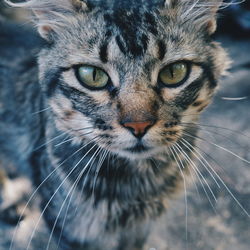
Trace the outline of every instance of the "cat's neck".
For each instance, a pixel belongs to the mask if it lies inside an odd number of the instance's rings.
[[[145,214],[152,216],[158,216],[165,211],[168,199],[174,195],[180,188],[183,183],[181,173],[175,161],[167,153],[139,161],[133,161],[111,154],[105,154],[105,151],[100,149],[93,144],[75,144],[67,140],[67,134],[64,134],[55,128],[50,120],[46,127],[47,137],[46,146],[42,149],[48,151],[40,153],[40,159],[32,165],[37,166],[39,163],[39,183],[47,183],[41,187],[43,203],[46,204],[54,203],[51,207],[55,206],[57,212],[70,197],[71,204],[69,209],[82,206],[93,206],[97,209],[105,207],[107,213],[110,217],[107,225],[117,225],[117,219],[120,225],[126,226],[131,220],[125,215],[132,214],[136,217],[132,221],[138,220],[142,219]],[[81,220],[83,214],[79,214],[79,220]],[[47,211],[50,216],[53,211]]]

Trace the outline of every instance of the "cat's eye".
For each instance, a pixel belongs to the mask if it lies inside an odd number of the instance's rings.
[[[187,63],[185,62],[176,62],[178,63],[174,63],[167,66],[160,71],[159,78],[160,82],[167,86],[168,87],[176,87],[182,84],[186,79],[189,73],[189,68]]]
[[[101,89],[105,87],[106,87],[109,82],[109,78],[108,74],[101,69],[97,67],[85,65],[77,67],[76,72],[78,80],[82,83],[81,84],[88,88],[95,90]]]

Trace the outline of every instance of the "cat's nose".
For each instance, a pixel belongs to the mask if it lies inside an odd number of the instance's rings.
[[[132,132],[134,136],[138,138],[142,138],[146,133],[148,129],[154,125],[155,121],[145,121],[141,122],[128,122],[122,123],[123,126]]]

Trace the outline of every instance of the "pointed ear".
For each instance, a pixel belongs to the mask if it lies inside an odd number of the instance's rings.
[[[196,27],[203,29],[205,29],[210,35],[214,33],[216,29],[216,23],[217,11],[218,11],[220,7],[226,6],[227,4],[223,4],[223,0],[184,0],[186,1],[180,0],[165,0],[165,8],[169,10],[174,9],[177,17],[179,19],[184,23],[189,22],[189,23],[193,23]]]
[[[43,38],[49,41],[53,38],[53,34],[59,32],[63,27],[69,23],[70,17],[71,17],[78,13],[76,12],[87,11],[88,8],[85,0],[29,0],[19,3],[14,3],[9,0],[5,0],[8,4],[14,7],[19,7],[29,9],[34,13],[35,20],[34,21],[37,27],[38,31]]]

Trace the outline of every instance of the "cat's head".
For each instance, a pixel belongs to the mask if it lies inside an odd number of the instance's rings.
[[[216,28],[216,12],[221,4],[220,0],[168,0],[164,1],[154,0],[143,1],[133,0],[82,1],[78,0],[31,0],[23,5],[33,10],[36,15],[39,33],[48,41],[48,47],[43,49],[39,57],[40,73],[40,82],[52,111],[57,128],[74,136],[78,141],[85,140],[92,141],[103,148],[130,159],[139,159],[152,157],[156,153],[164,151],[182,137],[184,129],[192,124],[198,117],[201,112],[210,102],[219,78],[228,65],[226,55],[217,43],[212,42],[210,37]]]

